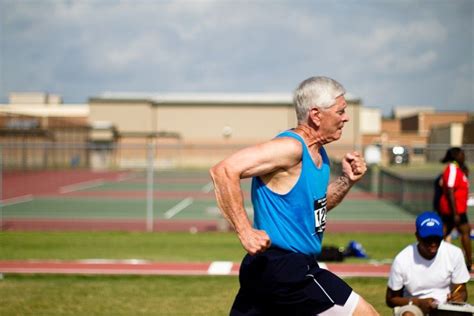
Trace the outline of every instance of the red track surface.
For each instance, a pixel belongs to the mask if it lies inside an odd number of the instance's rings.
[[[166,263],[150,262],[140,263],[106,262],[102,263],[98,262],[62,261],[0,261],[0,272],[5,273],[23,273],[32,274],[36,273],[45,274],[89,274],[112,275],[212,275],[213,273],[209,272],[211,263]],[[328,269],[341,276],[387,277],[390,267],[389,265],[373,265],[351,264],[327,264]],[[221,274],[228,275],[238,275],[239,268],[239,264],[234,263],[229,271]]]
[[[0,273],[39,274],[72,274],[103,275],[177,275],[181,276],[190,275],[238,275],[239,269],[239,264],[233,263],[227,271],[221,272],[212,272],[211,263],[186,263],[130,262],[132,263],[117,261],[98,262],[76,261],[0,261]],[[387,277],[390,269],[390,265],[386,264],[381,265],[369,264],[326,263],[326,268],[341,277]],[[471,279],[474,275],[471,272]]]
[[[3,175],[3,188],[2,197],[4,200],[27,195],[34,195],[57,194],[60,187],[90,181],[101,179],[107,181],[117,181],[122,175],[126,175],[126,172],[96,172],[84,170],[68,170],[64,171],[43,171],[21,172],[15,172],[5,171]]]

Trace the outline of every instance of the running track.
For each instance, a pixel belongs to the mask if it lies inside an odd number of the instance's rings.
[[[112,261],[108,260],[104,261],[84,260],[86,261],[0,261],[0,273],[43,274],[76,274],[99,275],[177,275],[181,276],[194,275],[238,275],[239,268],[239,264],[228,262],[196,263],[168,263],[135,261]],[[343,264],[345,263],[331,264],[321,264],[326,268],[342,277],[351,277],[355,276],[372,277],[384,277],[388,276],[390,266],[386,264],[382,265],[358,264]]]
[[[203,275],[228,275],[237,276],[239,271],[239,264],[230,262],[192,263],[176,263],[150,262],[138,260],[84,260],[80,261],[0,261],[0,273],[41,274],[70,274],[101,275],[176,275],[180,276]],[[320,263],[321,267],[325,268],[342,277],[388,277],[390,266],[389,264],[359,264],[337,263]],[[474,279],[474,273],[471,273],[471,279]]]

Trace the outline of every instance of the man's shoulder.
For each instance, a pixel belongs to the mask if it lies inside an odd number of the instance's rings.
[[[404,248],[395,256],[394,261],[395,262],[401,263],[402,265],[405,264],[407,259],[409,258],[413,258],[414,252],[416,245],[417,244],[411,244],[409,245],[408,245]]]
[[[269,143],[270,143],[276,146],[280,146],[286,148],[284,149],[292,152],[301,153],[303,149],[302,150],[302,145],[301,141],[294,137],[284,134],[270,140]]]
[[[450,255],[455,254],[463,254],[462,249],[457,246],[451,243],[443,241],[440,247],[440,250],[444,250],[446,252]]]

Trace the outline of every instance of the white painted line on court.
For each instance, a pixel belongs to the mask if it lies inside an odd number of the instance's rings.
[[[207,272],[209,275],[228,275],[230,274],[232,270],[233,264],[232,262],[224,261],[215,261],[210,264],[210,265]]]
[[[212,189],[213,191],[213,183],[212,181],[210,182],[201,188],[201,191],[207,193],[209,193]]]
[[[170,219],[171,218],[192,204],[194,200],[190,197],[188,197],[183,200],[165,212],[164,216],[166,219]]]
[[[125,181],[128,180],[135,178],[137,178],[137,174],[129,173],[125,174],[122,174],[117,177],[116,181],[119,182]]]
[[[2,205],[5,206],[9,206],[17,204],[29,202],[33,200],[33,196],[32,194],[28,194],[26,195],[20,196],[3,200],[1,202]]]
[[[79,263],[92,264],[125,264],[138,265],[151,263],[147,260],[139,259],[125,259],[121,260],[111,259],[102,259],[98,258],[96,259],[86,259],[78,260]]]
[[[62,194],[68,193],[76,191],[88,189],[100,186],[104,184],[104,180],[102,179],[97,179],[95,180],[87,181],[75,184],[63,186],[58,191]]]

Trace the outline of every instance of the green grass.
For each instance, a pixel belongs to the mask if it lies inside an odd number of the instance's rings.
[[[193,234],[184,232],[156,233],[132,232],[30,232],[6,231],[0,233],[0,260],[55,259],[61,260],[98,259],[140,259],[154,261],[177,262],[206,262],[218,260],[240,262],[244,254],[243,250],[235,234],[222,232],[209,232]],[[358,241],[365,249],[372,260],[383,260],[392,259],[403,248],[416,240],[413,233],[380,233],[376,234],[358,233],[326,233],[322,244],[344,247],[352,240]],[[364,262],[368,259],[349,259],[352,262]],[[459,245],[459,240],[455,240],[455,244]]]
[[[0,295],[2,303],[0,307],[0,315],[210,315],[227,315],[238,288],[238,277],[221,277],[199,276],[180,277],[168,276],[73,276],[51,275],[7,275],[4,280],[0,280]],[[383,315],[391,315],[391,311],[385,304],[386,278],[347,278],[347,282]],[[468,287],[468,293],[474,293],[474,282],[469,282]]]
[[[111,277],[107,276],[71,276],[7,275],[4,280],[0,281],[0,315],[171,315],[226,315],[237,290],[238,282],[236,277],[216,277],[130,276]]]
[[[210,232],[193,234],[183,232],[169,233],[119,232],[28,232],[6,231],[0,233],[0,260],[30,259],[52,259],[71,260],[97,258],[112,259],[139,259],[171,262],[176,261],[206,262],[216,260],[226,260],[236,262],[240,262],[244,252],[235,234],[231,233]],[[346,246],[350,240],[355,240],[361,243],[372,259],[381,260],[394,257],[405,245],[414,242],[414,234],[385,233],[381,234],[353,233],[326,233],[324,239],[324,245]]]
[[[23,275],[7,274],[0,282],[0,315],[227,315],[238,288],[238,278],[233,276],[226,277],[192,276],[179,277],[171,276],[90,276],[44,275]],[[218,260],[240,261],[244,253],[234,233],[146,233],[114,232],[28,232],[8,231],[0,233],[0,260],[43,259],[54,259],[71,260],[93,258],[116,259],[143,259],[160,261],[195,262],[204,262]],[[378,260],[390,259],[406,245],[414,241],[414,234],[401,234],[327,233],[323,244],[330,245],[344,246],[351,240],[356,240],[362,244],[372,258]],[[390,310],[385,305],[384,298],[386,287],[386,278],[347,278],[347,282],[383,315],[390,315]],[[468,291],[474,294],[474,285],[472,281],[468,285]],[[349,259],[353,262],[366,262],[366,259]]]
[[[200,233],[196,234],[182,233],[104,232],[23,232],[9,231],[0,233],[0,259],[4,260],[23,259],[54,259],[69,260],[93,258],[118,259],[141,259],[159,261],[179,261],[206,262],[212,260],[219,260],[240,261],[244,253],[235,235],[230,233]]]

